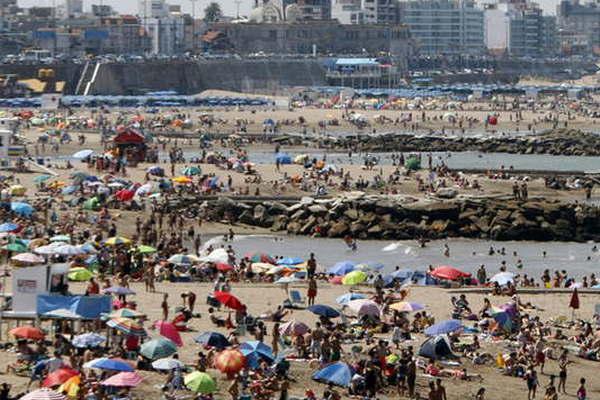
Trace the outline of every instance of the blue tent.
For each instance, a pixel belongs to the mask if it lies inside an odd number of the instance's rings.
[[[339,275],[342,276],[354,270],[357,264],[351,261],[342,261],[337,263],[333,266],[328,269],[327,272],[329,274]]]
[[[320,304],[316,304],[309,307],[308,308],[309,311],[316,315],[321,316],[328,318],[335,318],[340,316],[339,312],[333,308],[327,305]]]
[[[11,210],[15,213],[19,215],[24,217],[28,217],[32,215],[34,208],[30,205],[26,203],[20,202],[11,202]]]
[[[464,327],[461,321],[453,319],[437,323],[429,327],[425,330],[425,334],[429,336],[435,336],[449,333],[454,332]]]
[[[258,368],[261,361],[265,361],[270,364],[275,360],[275,356],[274,356],[270,347],[262,342],[256,341],[249,341],[241,344],[240,349],[242,353],[246,358],[247,364],[252,368]]]
[[[220,333],[216,332],[206,332],[193,339],[197,342],[205,346],[212,347],[219,349],[223,349],[229,346],[231,344],[224,335]]]
[[[292,160],[290,156],[286,153],[277,153],[275,157],[276,161],[280,163],[278,164],[292,164]]]
[[[419,356],[425,357],[431,359],[438,360],[436,359],[450,358],[454,357],[450,346],[447,340],[444,336],[435,336],[427,339],[421,346],[419,352]]]
[[[351,367],[347,364],[343,362],[336,362],[314,373],[312,377],[315,380],[324,383],[330,383],[338,386],[347,387],[350,385],[351,380],[354,373]]]

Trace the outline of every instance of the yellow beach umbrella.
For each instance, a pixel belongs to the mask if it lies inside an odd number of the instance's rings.
[[[367,274],[362,271],[352,271],[344,276],[342,280],[342,284],[347,285],[356,285],[365,282],[367,278]]]

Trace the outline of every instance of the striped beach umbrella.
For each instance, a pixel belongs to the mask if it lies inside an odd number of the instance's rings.
[[[108,319],[123,318],[129,318],[134,319],[143,317],[146,315],[138,311],[127,308],[122,308],[117,310],[116,310],[107,315]]]
[[[35,390],[31,392],[20,398],[20,400],[67,400],[66,396],[53,390],[46,388],[40,388],[42,389]]]
[[[149,359],[152,360],[169,357],[177,352],[177,348],[176,344],[172,341],[166,338],[157,338],[149,341],[143,344],[140,349],[140,354]]]
[[[143,327],[135,321],[128,318],[121,318],[115,318],[108,321],[107,324],[110,328],[116,329],[127,335],[140,336],[142,337],[147,335],[147,334]]]
[[[199,258],[194,255],[188,254],[178,254],[171,256],[168,260],[168,262],[173,264],[180,265],[190,265],[199,261]]]
[[[73,346],[77,348],[97,347],[101,345],[102,343],[106,341],[106,337],[101,335],[94,332],[90,332],[75,336],[72,341]]]
[[[105,380],[101,382],[101,385],[107,386],[120,387],[135,387],[139,385],[143,380],[143,379],[137,372],[133,371],[134,372],[121,372],[117,374],[112,376]]]

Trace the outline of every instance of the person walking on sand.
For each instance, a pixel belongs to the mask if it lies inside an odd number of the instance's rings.
[[[535,399],[537,387],[538,385],[537,373],[533,367],[530,367],[527,371],[525,377],[527,385],[528,391],[528,400],[532,400]]]
[[[316,296],[317,296],[317,283],[314,277],[311,277],[308,282],[308,292],[307,290],[308,305],[310,306],[314,305]]]
[[[577,400],[586,400],[587,398],[587,392],[585,387],[586,379],[582,377],[580,380],[580,385],[577,391]]]
[[[163,296],[163,300],[161,304],[162,313],[163,319],[163,321],[167,321],[169,312],[168,299],[168,295],[166,292]]]
[[[569,363],[567,355],[568,355],[568,350],[564,350],[558,361],[560,373],[559,371],[559,381],[557,389],[557,393],[560,393],[562,387],[562,393],[566,394],[567,367],[568,363]]]
[[[272,351],[274,355],[278,355],[278,350],[280,335],[279,329],[280,325],[277,321],[273,326],[272,331]]]

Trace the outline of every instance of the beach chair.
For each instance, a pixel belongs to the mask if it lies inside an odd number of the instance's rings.
[[[289,295],[289,299],[291,303],[292,307],[297,307],[302,308],[306,306],[306,301],[302,296],[298,290],[290,290]]]

